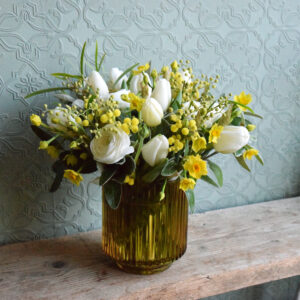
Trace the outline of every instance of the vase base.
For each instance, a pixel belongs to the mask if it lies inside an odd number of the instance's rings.
[[[118,268],[125,272],[135,274],[145,275],[149,275],[161,272],[167,269],[171,266],[172,262],[166,263],[159,266],[146,266],[148,265],[137,266],[124,264],[117,262],[116,263],[118,267]]]

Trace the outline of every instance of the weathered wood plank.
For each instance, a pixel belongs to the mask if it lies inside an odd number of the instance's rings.
[[[186,254],[163,273],[149,276],[142,276],[123,273],[114,267],[113,263],[101,253],[101,230],[53,239],[8,245],[0,247],[0,299],[110,299],[195,299],[227,292],[245,287],[300,274],[300,197],[292,198],[209,212],[190,216],[188,249]]]

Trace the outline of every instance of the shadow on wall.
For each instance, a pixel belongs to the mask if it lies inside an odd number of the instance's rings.
[[[46,238],[95,229],[100,227],[101,219],[101,189],[90,182],[97,175],[93,174],[85,177],[86,184],[75,187],[65,181],[56,193],[48,193],[54,177],[51,168],[52,161],[45,152],[38,150],[39,139],[31,132],[29,118],[31,112],[26,111],[16,115],[0,114],[0,244]]]

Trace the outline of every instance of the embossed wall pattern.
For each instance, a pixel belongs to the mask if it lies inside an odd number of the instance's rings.
[[[183,58],[189,59],[196,73],[220,74],[221,78],[217,92],[223,91],[237,93],[242,89],[253,94],[253,108],[265,117],[258,127],[259,139],[253,142],[260,150],[265,160],[265,168],[254,162],[250,162],[253,172],[249,174],[238,166],[230,155],[217,158],[224,170],[224,188],[215,189],[201,182],[196,188],[196,212],[299,195],[300,191],[300,23],[300,2],[293,0],[233,0],[229,1],[167,0],[138,1],[134,0],[117,1],[81,0],[47,0],[13,1],[0,0],[0,97],[0,244],[51,237],[99,228],[101,220],[101,194],[99,188],[91,183],[93,176],[87,176],[84,183],[77,187],[65,182],[55,194],[47,193],[53,177],[50,166],[51,161],[45,154],[37,150],[38,140],[29,129],[29,114],[40,112],[44,102],[50,103],[54,101],[51,95],[38,96],[24,101],[24,95],[34,90],[55,85],[55,81],[49,74],[53,72],[78,72],[78,64],[81,47],[87,40],[87,60],[92,64],[95,39],[107,54],[104,69],[105,73],[114,65],[123,69],[136,62],[143,63],[151,59],[153,65],[158,67],[173,60]]]

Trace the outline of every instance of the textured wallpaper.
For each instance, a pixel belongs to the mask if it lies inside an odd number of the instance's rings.
[[[196,207],[197,212],[293,196],[300,195],[300,2],[293,0],[230,0],[194,1],[184,0],[121,1],[77,0],[32,0],[28,1],[14,0],[0,0],[0,202],[0,244],[50,237],[98,228],[101,223],[101,195],[99,187],[91,183],[93,176],[87,176],[84,183],[77,188],[66,182],[55,194],[47,193],[53,177],[50,169],[51,161],[43,152],[37,150],[38,140],[29,129],[29,114],[41,111],[42,104],[56,101],[50,94],[23,100],[25,95],[34,90],[56,85],[56,81],[48,74],[54,72],[78,72],[78,64],[81,47],[87,40],[87,59],[92,66],[96,38],[102,51],[107,53],[104,69],[104,76],[113,65],[124,69],[136,62],[144,63],[151,58],[153,66],[158,67],[175,59],[185,58],[190,60],[196,73],[219,74],[221,78],[217,93],[224,91],[238,93],[243,89],[253,95],[253,106],[257,113],[266,116],[255,131],[259,137],[253,144],[261,151],[265,161],[265,167],[261,167],[257,162],[250,162],[253,172],[249,174],[240,168],[231,156],[223,156],[216,159],[224,169],[224,188],[215,189],[202,182],[198,184],[196,191],[197,200]],[[92,71],[87,64],[87,72]]]

